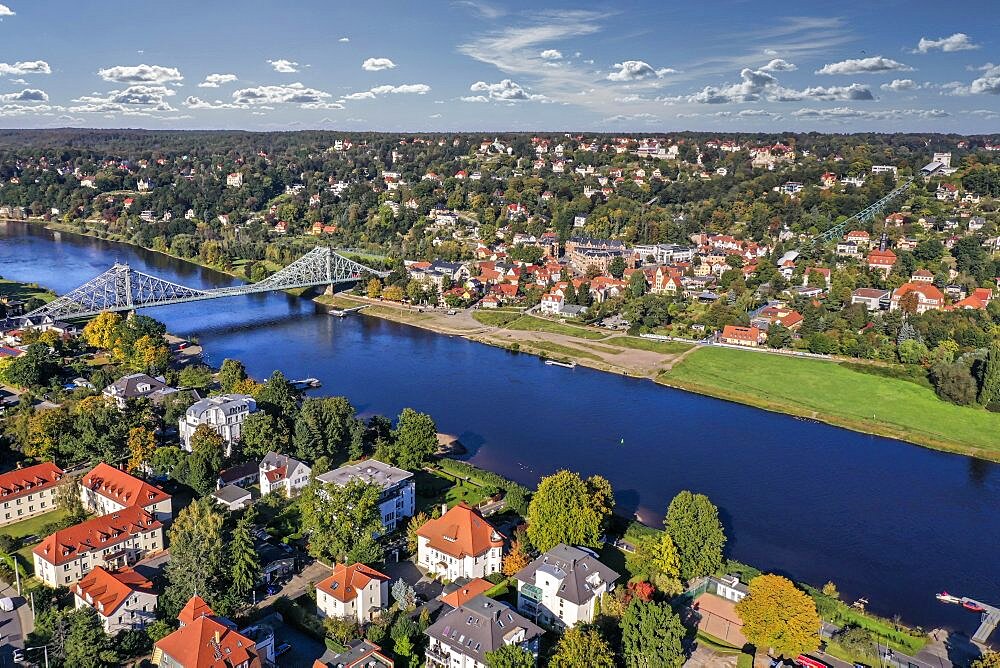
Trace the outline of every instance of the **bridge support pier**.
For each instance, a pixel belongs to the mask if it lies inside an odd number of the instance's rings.
[[[334,285],[332,284],[328,284],[325,289],[324,288],[323,294],[329,296],[333,296],[335,293]]]

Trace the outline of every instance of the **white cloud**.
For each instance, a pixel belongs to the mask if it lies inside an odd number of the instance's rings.
[[[971,42],[969,36],[964,33],[955,33],[948,37],[944,37],[934,40],[922,37],[919,42],[917,47],[913,52],[922,54],[927,53],[932,50],[939,49],[944,52],[951,52],[978,49],[980,46]]]
[[[771,98],[779,101],[797,101],[805,99],[812,99],[824,101],[859,100],[875,100],[869,86],[855,83],[848,86],[838,86],[824,87],[820,86],[810,87],[800,91],[787,89],[781,89]]]
[[[817,74],[838,75],[850,74],[873,73],[892,71],[909,71],[913,68],[894,60],[881,56],[875,56],[861,59],[849,59],[825,65],[820,69],[816,71]]]
[[[645,102],[649,101],[648,99],[643,97],[639,95],[625,95],[627,96],[617,97],[613,100],[618,103],[627,104]]]
[[[342,43],[346,43],[350,42],[350,38],[345,36],[338,39],[338,42]]]
[[[612,123],[618,123],[636,121],[642,121],[650,123],[657,122],[660,120],[657,116],[647,113],[638,113],[636,114],[619,114],[606,118],[601,122]]]
[[[505,79],[496,83],[489,83],[482,81],[475,82],[470,87],[470,91],[478,93],[485,93],[490,100],[508,102],[513,101],[536,100],[544,100],[545,96],[530,93],[520,85],[510,79]]]
[[[873,100],[874,96],[868,86],[856,83],[845,86],[814,86],[799,90],[783,87],[773,75],[762,68],[757,70],[745,68],[740,73],[741,82],[719,86],[707,86],[695,94],[688,96],[687,101],[702,104],[722,104],[752,102],[764,99],[780,102],[800,101],[809,99],[827,101],[856,100]]]
[[[99,70],[98,74],[103,80],[117,83],[134,84],[151,83],[160,84],[183,81],[183,77],[177,68],[154,65],[141,64],[136,66],[116,66]]]
[[[198,87],[207,88],[217,88],[221,85],[237,81],[237,76],[233,74],[222,74],[214,73],[206,76],[205,80],[197,85]]]
[[[369,58],[362,62],[362,69],[369,71],[380,71],[397,67],[397,66],[390,58],[383,58]]]
[[[302,105],[312,103],[322,102],[332,97],[330,93],[307,87],[297,82],[292,84],[282,85],[264,85],[240,89],[233,92],[232,96],[235,103],[245,105],[264,105],[289,103]]]
[[[833,120],[849,120],[853,119],[876,120],[895,120],[907,117],[916,117],[926,119],[944,118],[951,115],[942,109],[916,109],[860,110],[848,107],[837,107],[826,109],[819,109],[803,108],[792,112],[792,116],[802,119]]]
[[[459,98],[462,102],[483,103],[490,102],[486,96],[478,95],[475,96],[463,96]]]
[[[654,78],[660,78],[667,74],[676,72],[676,70],[669,68],[654,69],[651,65],[643,61],[635,60],[627,60],[620,63],[615,63],[614,66],[618,70],[608,74],[606,79],[617,82],[622,82],[637,81]]]
[[[547,60],[557,60],[562,59],[563,56],[561,52],[555,49],[547,49],[540,52],[540,57]]]
[[[207,109],[211,110],[224,109],[245,109],[247,105],[240,105],[224,102],[220,100],[210,101],[204,100],[195,96],[189,96],[184,101],[184,106],[190,109]]]
[[[765,72],[793,71],[797,70],[797,66],[785,60],[778,58],[772,60],[768,63],[759,69]]]
[[[745,67],[740,73],[741,83],[723,85],[723,87],[707,86],[697,93],[688,97],[688,102],[711,104],[757,101],[768,90],[777,89],[778,81],[770,74],[761,70],[752,70]]]
[[[299,63],[285,59],[279,59],[275,60],[268,60],[267,62],[273,67],[274,71],[281,73],[295,73],[299,72]]]
[[[442,114],[440,113],[430,114],[429,118],[435,119],[443,117],[442,116]]]
[[[892,82],[883,84],[879,87],[883,90],[897,92],[907,91],[919,89],[921,87],[918,83],[911,79],[894,79]]]
[[[7,102],[46,102],[50,99],[44,91],[36,89],[25,89],[19,92],[0,95],[0,101]]]
[[[17,76],[31,74],[51,74],[51,69],[47,61],[37,60],[35,61],[19,61],[12,64],[6,63],[0,63],[0,76],[11,75]]]
[[[1000,65],[988,64],[979,69],[983,70],[983,75],[973,80],[970,85],[969,89],[971,93],[978,94],[985,94],[1000,95]]]
[[[15,12],[6,5],[0,4],[0,17],[9,16],[14,16]]]
[[[374,87],[367,91],[354,92],[344,96],[344,100],[356,100],[373,99],[377,96],[391,94],[415,94],[422,95],[428,93],[432,88],[426,84],[403,84],[398,86],[388,85],[382,85]]]
[[[69,111],[76,113],[98,113],[151,116],[153,112],[176,112],[166,98],[173,96],[177,93],[172,89],[160,84],[150,84],[140,83],[118,90],[112,90],[102,94],[97,92],[82,96],[74,100],[78,105],[69,107]]]
[[[781,114],[760,109],[745,109],[738,112],[737,116],[744,118],[775,118],[773,119],[781,118]]]

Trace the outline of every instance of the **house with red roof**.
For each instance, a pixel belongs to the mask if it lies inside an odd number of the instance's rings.
[[[322,618],[330,617],[356,619],[359,624],[365,624],[371,621],[382,611],[389,607],[389,589],[390,577],[363,564],[357,563],[351,565],[337,564],[331,575],[316,584],[316,593],[317,613]]]
[[[867,231],[859,230],[854,230],[847,233],[844,239],[848,242],[852,242],[860,246],[862,245],[867,246],[871,243],[870,235]]]
[[[793,309],[778,305],[771,305],[764,308],[751,320],[751,324],[759,329],[766,331],[772,325],[778,324],[794,331],[801,327],[803,320],[803,316],[798,312]]]
[[[870,270],[883,272],[887,276],[892,270],[897,258],[896,254],[891,250],[874,249],[868,254],[867,263]]]
[[[71,588],[74,598],[76,608],[89,607],[93,608],[101,621],[106,633],[113,635],[122,630],[143,628],[154,620],[158,596],[153,588],[153,584],[144,576],[129,568],[124,568],[117,571],[110,571],[102,567],[97,567]]]
[[[759,347],[766,339],[766,334],[757,327],[753,326],[747,327],[731,325],[726,325],[723,330],[719,338],[720,342],[725,344],[738,346],[753,347]]]
[[[63,470],[50,461],[0,474],[0,526],[13,523],[53,510],[56,505],[56,488],[64,474]]]
[[[163,668],[263,668],[263,663],[256,642],[246,635],[237,631],[234,624],[229,620],[215,615],[214,611],[199,596],[194,596],[178,616],[182,627],[155,643],[152,658],[153,665]],[[268,638],[273,645],[273,633]]]
[[[907,295],[914,295],[916,299],[915,313],[920,314],[930,310],[941,310],[944,306],[944,295],[937,287],[932,284],[920,282],[907,282],[894,291],[890,299],[890,310],[895,310],[901,308]]]
[[[952,309],[968,309],[981,310],[986,308],[989,304],[992,298],[992,290],[988,288],[976,288],[972,294],[952,305]]]
[[[67,586],[80,580],[96,567],[101,566],[112,569],[132,564],[148,554],[161,551],[164,547],[163,524],[140,506],[131,506],[120,511],[88,520],[71,527],[57,531],[43,539],[32,551],[36,576],[51,587]]]
[[[106,515],[136,505],[144,509],[159,520],[164,521],[172,517],[171,496],[157,487],[128,473],[103,462],[101,462],[82,478],[80,482],[81,499],[85,508],[98,515]]]
[[[462,578],[483,578],[501,570],[504,542],[505,537],[501,534],[477,511],[463,501],[436,519],[430,520],[418,529],[418,566],[433,574],[453,581]]]

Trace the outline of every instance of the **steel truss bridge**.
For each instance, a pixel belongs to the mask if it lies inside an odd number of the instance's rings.
[[[112,268],[68,293],[22,317],[26,322],[46,319],[61,320],[90,317],[106,311],[131,311],[136,309],[296,288],[323,286],[359,281],[366,275],[385,277],[390,272],[378,271],[335,253],[328,248],[316,247],[301,258],[265,279],[256,283],[208,290],[187,287],[132,269],[128,264],[116,263]]]
[[[826,242],[842,236],[848,230],[882,213],[891,202],[907,191],[914,182],[914,178],[911,177],[884,196],[849,218],[820,234],[812,238],[812,242]]]

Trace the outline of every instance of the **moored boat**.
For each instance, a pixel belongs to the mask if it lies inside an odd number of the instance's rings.
[[[961,603],[961,599],[959,597],[951,595],[947,591],[943,591],[935,595],[938,600],[946,603],[957,604]]]
[[[962,602],[962,607],[970,611],[980,613],[985,612],[985,608],[975,600],[967,599]]]

